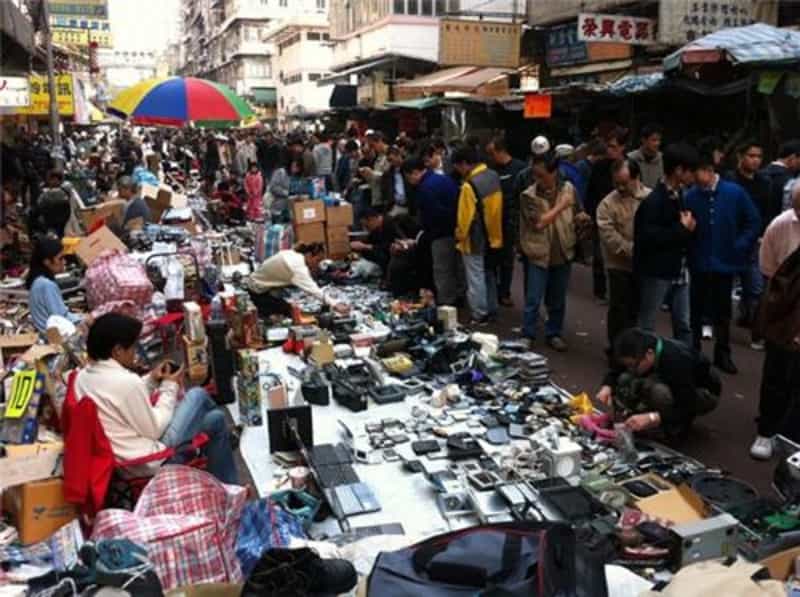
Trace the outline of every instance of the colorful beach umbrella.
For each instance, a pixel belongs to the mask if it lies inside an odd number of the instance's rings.
[[[225,85],[206,80],[189,77],[151,78],[121,92],[107,108],[108,112],[129,119],[136,124],[153,125],[183,126],[191,122],[201,126],[207,124],[236,123],[254,115],[248,104]]]

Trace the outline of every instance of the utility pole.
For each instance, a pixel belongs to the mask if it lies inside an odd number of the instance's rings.
[[[63,151],[59,126],[59,115],[54,70],[54,63],[52,41],[52,30],[50,22],[50,17],[49,0],[41,0],[42,4],[42,15],[44,22],[44,27],[43,32],[45,37],[46,57],[46,61],[48,82],[50,126],[52,136],[53,152],[60,156]]]

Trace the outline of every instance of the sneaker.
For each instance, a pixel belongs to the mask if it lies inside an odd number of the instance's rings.
[[[759,341],[754,341],[750,343],[750,348],[755,351],[761,352],[765,351],[765,342],[762,340],[757,340]]]
[[[702,328],[702,339],[705,340],[712,340],[713,338],[713,327],[710,325],[703,325]]]
[[[499,304],[505,307],[510,307],[508,308],[514,307],[514,303],[512,299],[508,297],[504,297],[504,298],[499,299]]]
[[[553,336],[548,338],[546,342],[549,347],[554,350],[558,352],[565,352],[569,349],[566,343],[560,336]]]
[[[752,458],[760,460],[767,460],[771,459],[773,451],[773,442],[772,438],[761,436],[759,434],[756,438],[750,449],[750,454]]]
[[[667,303],[662,303],[660,306],[660,310],[663,312],[670,312],[671,310],[671,306]]]

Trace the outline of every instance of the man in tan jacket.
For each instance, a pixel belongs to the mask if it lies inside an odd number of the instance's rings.
[[[597,209],[597,228],[606,268],[609,288],[609,300],[607,320],[607,329],[609,346],[613,346],[616,337],[624,330],[635,326],[637,321],[638,305],[638,294],[636,281],[632,270],[634,227],[634,218],[640,203],[651,191],[641,183],[640,167],[636,161],[629,159],[616,161],[612,165],[612,177],[615,189],[602,200]]]

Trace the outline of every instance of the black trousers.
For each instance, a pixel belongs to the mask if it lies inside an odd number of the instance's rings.
[[[800,421],[800,405],[797,400],[800,396],[800,352],[787,350],[767,340],[765,348],[760,391],[759,414],[756,420],[759,435],[769,437],[784,431],[784,423],[791,422],[785,430],[796,437],[799,433],[797,425]],[[788,427],[793,427],[792,431]]]
[[[249,291],[250,296],[253,303],[256,307],[261,318],[268,318],[273,315],[280,315],[292,317],[292,308],[291,304],[282,298],[280,291],[272,291],[264,293],[257,293]]]
[[[607,278],[609,297],[609,302],[607,318],[607,330],[609,345],[613,348],[615,339],[622,331],[636,326],[638,317],[638,288],[633,272],[615,269],[607,269]]]
[[[607,297],[607,285],[605,267],[599,236],[596,230],[595,231],[592,240],[593,256],[592,261],[593,283],[593,293],[595,298],[602,299]]]
[[[690,290],[690,317],[694,348],[700,351],[702,339],[702,328],[705,317],[709,315],[714,329],[715,345],[715,358],[722,354],[730,354],[730,323],[732,315],[732,299],[733,275],[729,274],[698,272],[692,272]]]

